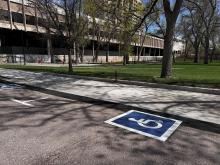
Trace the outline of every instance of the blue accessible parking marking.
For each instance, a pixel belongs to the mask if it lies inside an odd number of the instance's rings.
[[[160,116],[142,112],[133,110],[129,111],[106,121],[105,122],[112,125],[120,127],[139,134],[154,138],[158,140],[164,141],[168,140],[167,139],[175,130],[182,122],[182,121],[177,120],[169,118],[162,117]]]
[[[22,86],[15,84],[11,83],[5,84],[7,83],[0,83],[0,89],[21,89],[22,87]]]

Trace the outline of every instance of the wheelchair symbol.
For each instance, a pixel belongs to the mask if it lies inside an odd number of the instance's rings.
[[[138,125],[145,128],[156,129],[158,129],[162,127],[162,125],[163,121],[160,120],[156,121],[158,120],[154,120],[146,119],[148,120],[142,119],[137,120],[134,118],[129,118],[128,120],[130,121],[137,122]]]

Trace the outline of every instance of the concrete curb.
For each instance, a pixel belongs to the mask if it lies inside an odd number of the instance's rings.
[[[137,81],[121,80],[117,80],[117,81],[113,79],[105,78],[94,77],[90,77],[75,75],[60,74],[44,72],[42,72],[40,73],[47,74],[48,74],[56,76],[60,75],[60,76],[64,77],[73,78],[89,80],[100,81],[114,83],[124,84],[129,85],[134,85],[147,87],[156,88],[160,88],[174,90],[186,91],[193,92],[209,94],[220,95],[220,89],[213,88],[209,88],[193,87],[188,86],[172,85],[165,84],[153,83]]]
[[[119,103],[111,101],[102,100],[89,97],[72,94],[67,93],[39,87],[25,84],[19,83],[17,83],[12,80],[10,80],[0,79],[0,81],[8,83],[12,83],[23,86],[27,89],[37,91],[43,93],[65,98],[69,99],[76,100],[93,104],[104,106],[110,108],[120,109],[121,110],[126,112],[127,111],[133,109],[141,111],[146,112],[153,114],[158,115],[165,117],[173,118],[179,120],[183,121],[182,125],[198,129],[202,130],[216,133],[220,133],[220,125],[215,123],[211,123],[206,121],[196,120],[198,119],[193,119],[177,115],[164,112],[155,111],[144,108],[129,106],[131,105],[126,105],[122,103]]]

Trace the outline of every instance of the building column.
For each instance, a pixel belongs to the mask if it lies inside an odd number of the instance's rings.
[[[35,14],[36,26],[37,32],[39,32],[38,21],[38,17],[37,8],[35,4]]]
[[[51,63],[54,63],[54,56],[52,54],[52,50],[51,52],[52,48],[52,45],[51,38],[47,38],[47,54],[51,59]]]
[[[139,48],[140,47],[136,46],[136,56],[140,55],[139,54]]]
[[[22,8],[23,20],[24,30],[26,31],[27,30],[26,27],[26,20],[25,9],[24,0],[22,0]]]
[[[119,57],[121,54],[121,49],[120,42],[118,48],[119,53]]]
[[[151,56],[151,46],[149,49],[149,56]]]
[[[12,27],[13,23],[12,18],[12,14],[10,4],[10,0],[7,0],[8,12],[9,12],[10,24],[11,31],[13,28],[13,25]]]
[[[154,56],[156,56],[156,48],[154,48]]]

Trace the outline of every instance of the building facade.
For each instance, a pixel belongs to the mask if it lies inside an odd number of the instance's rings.
[[[46,35],[46,31],[43,26],[44,22],[43,18],[41,18],[39,13],[36,7],[29,5],[27,0],[0,0],[0,52],[1,58],[5,58],[5,56],[12,57],[7,59],[8,62],[16,62],[21,61],[24,54],[27,58],[28,62],[38,62],[40,61],[49,62],[51,53],[57,56],[57,60],[62,61],[66,59],[65,55],[68,54],[65,48],[65,45],[62,40],[55,36],[52,36],[49,40]],[[137,60],[138,55],[140,55],[138,60],[142,61],[155,60],[161,59],[162,57],[164,41],[163,39],[148,35],[144,36],[138,35],[138,40],[136,43],[132,43],[133,51],[132,56],[130,56],[130,60]],[[109,55],[109,62],[122,61],[122,56],[120,56],[120,44],[116,41],[112,40],[111,42]],[[85,48],[84,55],[84,62],[92,62],[92,46],[89,42]],[[106,50],[104,44],[100,49],[98,62],[105,62]],[[134,5],[137,5],[137,3],[141,3],[140,0],[134,0]],[[50,51],[52,46],[52,52]],[[142,43],[140,42],[145,41]]]

